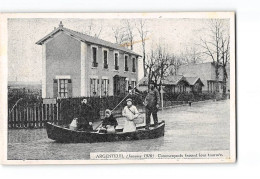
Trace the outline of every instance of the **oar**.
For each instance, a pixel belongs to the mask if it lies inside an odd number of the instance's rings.
[[[130,92],[117,104],[111,112],[111,113],[124,101],[130,94]],[[96,126],[93,130],[97,130],[95,129],[99,128],[103,121],[100,121],[100,124]],[[130,90],[132,92],[138,85],[141,81],[139,81],[139,82],[134,88]]]
[[[131,93],[127,93],[129,94],[125,96],[116,106],[116,107],[113,108],[115,109],[111,110],[111,114],[124,100],[125,100],[129,95]],[[96,126],[93,130],[95,130],[100,127],[103,121],[100,121],[100,124]]]
[[[104,121],[100,121],[98,125],[94,128],[92,129],[95,130],[101,126],[103,122]]]
[[[127,98],[125,97],[128,97],[130,93],[127,93],[129,94],[125,96],[116,106],[116,108],[115,106],[113,110],[111,110],[111,114],[123,101]],[[101,126],[103,122],[104,121],[100,121],[100,125],[99,123],[93,130],[95,130]]]
[[[111,112],[112,113],[124,100],[128,97],[130,93],[129,93],[117,104]],[[133,90],[132,88],[131,92]]]

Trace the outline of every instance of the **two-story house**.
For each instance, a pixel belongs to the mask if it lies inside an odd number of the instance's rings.
[[[42,46],[42,68],[43,72],[42,77],[42,98],[70,97],[89,96],[109,96],[121,94],[126,92],[129,85],[135,86],[138,78],[138,58],[141,56],[133,51],[119,45],[94,37],[65,28],[60,21],[59,27],[35,43]]]

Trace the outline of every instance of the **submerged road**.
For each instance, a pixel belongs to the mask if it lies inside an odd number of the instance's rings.
[[[157,139],[153,139],[136,141],[132,141],[96,143],[88,144],[90,143],[68,144],[57,143],[47,138],[47,135],[45,129],[34,129],[30,130],[26,129],[17,129],[8,131],[8,159],[11,160],[62,160],[89,159],[90,155],[90,152],[137,152],[168,151],[192,151],[219,150],[229,150],[230,140],[229,109],[230,111],[229,100],[215,102],[211,101],[193,104],[191,107],[185,106],[163,110],[159,112],[159,120],[165,120],[166,124],[165,131],[165,136]]]

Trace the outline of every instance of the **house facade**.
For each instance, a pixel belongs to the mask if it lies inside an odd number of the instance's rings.
[[[194,64],[184,65],[180,66],[177,73],[180,75],[182,75],[192,77],[199,77],[202,82],[205,85],[202,87],[202,91],[210,92],[212,93],[216,91],[216,89],[215,87],[217,82],[216,81],[215,67],[213,63],[212,62],[208,62],[206,63]],[[221,66],[219,69],[219,87],[218,92],[222,93],[223,83],[223,70]],[[229,89],[229,70],[228,72],[227,87],[227,92]]]
[[[58,28],[57,28],[35,43],[42,46],[42,66],[43,70],[42,79],[42,98],[58,98],[89,96],[109,96],[121,94],[126,92],[129,85],[135,86],[138,78],[138,59],[140,55],[132,51],[117,44],[112,43],[65,28],[61,22]]]

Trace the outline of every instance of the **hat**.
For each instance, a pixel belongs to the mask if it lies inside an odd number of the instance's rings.
[[[106,109],[105,112],[106,113],[110,115],[111,115],[112,112],[110,111],[112,110]]]
[[[126,101],[126,102],[131,101],[132,103],[132,99],[130,98],[129,97]]]

